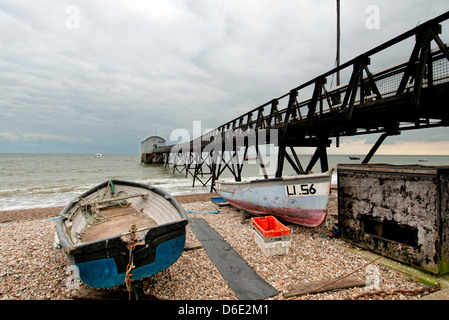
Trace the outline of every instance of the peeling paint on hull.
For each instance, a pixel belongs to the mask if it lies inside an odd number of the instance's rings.
[[[272,215],[282,220],[310,227],[315,227],[320,225],[326,220],[327,212],[327,205],[329,200],[331,179],[332,171],[322,174],[316,174],[287,177],[280,179],[275,179],[257,180],[249,182],[231,182],[217,181],[217,192],[231,204],[238,208],[257,215]]]
[[[252,204],[247,202],[239,201],[228,200],[229,203],[238,208],[258,215],[272,215],[277,217],[282,220],[288,221],[297,224],[312,227],[316,227],[320,225],[325,221],[327,214],[327,210],[301,209],[277,208],[267,208]]]
[[[119,272],[120,267],[115,256],[101,259],[88,261],[80,263],[74,264],[74,270],[78,277],[88,286],[96,288],[107,288],[125,284],[125,280],[126,272]],[[132,275],[133,282],[153,275],[164,270],[173,264],[181,255],[183,251],[185,242],[185,236],[181,236],[162,243],[156,247],[155,258],[153,262],[145,264],[140,264],[133,270]],[[124,251],[119,254],[127,254]]]

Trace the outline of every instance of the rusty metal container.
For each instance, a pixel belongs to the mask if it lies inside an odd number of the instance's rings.
[[[339,224],[341,237],[352,244],[380,254],[384,254],[392,250],[387,256],[391,258],[437,275],[449,273],[449,167],[436,167],[413,165],[361,164],[342,164],[337,166],[338,184],[338,202]]]

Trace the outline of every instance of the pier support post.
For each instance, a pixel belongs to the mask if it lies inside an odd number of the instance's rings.
[[[283,177],[282,176],[284,162],[285,152],[285,145],[283,145],[279,144],[278,158],[277,161],[277,168],[275,176],[277,178]]]
[[[375,153],[387,137],[391,135],[398,135],[401,133],[397,132],[393,132],[395,133],[390,132],[386,132],[381,135],[362,162],[363,164],[367,164],[371,159]]]

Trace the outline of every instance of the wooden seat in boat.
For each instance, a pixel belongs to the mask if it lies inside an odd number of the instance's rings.
[[[96,225],[92,225],[87,228],[81,238],[81,242],[86,242],[98,240],[122,233],[128,232],[132,225],[136,225],[137,229],[158,225],[155,221],[143,213],[130,206],[124,207],[118,206],[108,207],[101,209],[100,214],[107,218],[107,221]]]

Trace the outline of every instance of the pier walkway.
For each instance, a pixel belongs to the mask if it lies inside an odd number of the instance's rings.
[[[169,146],[154,151],[162,164],[176,172],[182,172],[193,177],[193,186],[197,180],[205,187],[209,182],[212,190],[215,182],[226,169],[232,173],[236,181],[240,181],[245,156],[249,147],[255,147],[261,169],[265,168],[259,150],[261,144],[274,144],[279,147],[275,177],[282,177],[285,159],[292,166],[296,173],[301,174],[310,171],[319,160],[323,172],[328,170],[327,149],[334,138],[338,148],[340,137],[345,137],[370,134],[380,134],[378,140],[362,161],[368,163],[379,147],[388,136],[397,135],[403,131],[445,126],[449,126],[449,56],[448,45],[441,39],[443,31],[441,23],[449,19],[449,11],[434,19],[430,20],[343,64],[291,90],[287,93],[245,113],[223,124],[214,130],[188,143]],[[407,41],[412,41],[412,52],[404,52],[404,61],[374,72],[370,68],[370,64],[381,56],[387,55],[396,46],[402,45]],[[296,154],[295,147],[314,147],[315,151],[309,162],[304,167]],[[333,88],[329,85],[340,73],[347,83]]]

